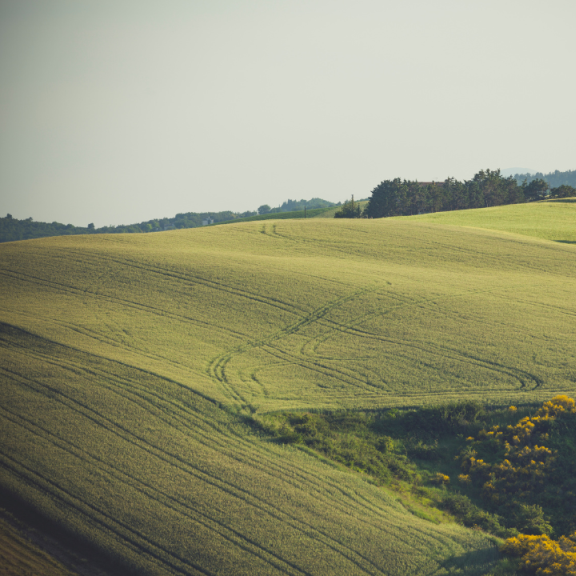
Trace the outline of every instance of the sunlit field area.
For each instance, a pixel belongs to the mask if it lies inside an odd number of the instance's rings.
[[[560,242],[576,244],[576,198],[561,198],[540,202],[492,207],[480,210],[465,210],[421,215],[410,218],[421,221],[442,224],[475,227],[504,231]]]
[[[246,425],[246,416],[286,411],[399,408],[457,400],[477,400],[498,405],[526,405],[576,390],[576,203],[530,204],[444,214],[374,220],[315,219],[250,222],[155,234],[59,237],[0,244],[0,435],[0,486],[5,492],[15,494],[60,526],[93,545],[127,571],[143,574],[315,574],[488,574],[500,554],[492,536],[448,522],[434,523],[411,514],[390,491],[295,446],[277,444]]]

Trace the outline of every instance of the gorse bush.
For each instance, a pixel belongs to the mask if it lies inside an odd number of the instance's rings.
[[[474,484],[484,498],[501,511],[507,509],[507,515],[513,517],[515,527],[527,534],[538,535],[553,532],[553,527],[546,518],[548,514],[555,518],[552,522],[560,532],[565,532],[575,525],[575,519],[563,513],[566,507],[574,509],[576,502],[576,484],[574,478],[575,469],[573,440],[576,429],[576,402],[564,395],[559,395],[544,404],[534,415],[521,418],[517,423],[505,426],[496,425],[479,431],[476,438],[468,437],[468,445],[460,454],[462,473],[459,478],[462,484]],[[515,414],[515,406],[508,409],[511,414]]]
[[[501,548],[503,552],[512,556],[521,557],[521,567],[525,573],[540,576],[576,576],[576,532],[568,536],[563,536],[557,541],[552,540],[546,535],[520,535],[516,537],[509,538]]]

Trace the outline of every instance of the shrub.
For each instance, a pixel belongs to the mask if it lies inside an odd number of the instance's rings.
[[[340,209],[335,213],[334,218],[360,218],[361,214],[361,210],[360,205],[354,202],[353,197],[352,200],[344,203]]]
[[[557,541],[552,540],[546,535],[527,535],[521,534],[516,537],[508,538],[501,549],[504,553],[521,558],[521,566],[525,572],[539,576],[576,576],[576,532],[568,537],[562,537]]]

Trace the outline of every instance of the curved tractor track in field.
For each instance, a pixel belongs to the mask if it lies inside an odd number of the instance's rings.
[[[507,376],[517,381],[521,390],[535,390],[543,384],[541,379],[527,371],[483,358],[456,348],[441,344],[417,342],[403,339],[385,337],[376,333],[360,328],[366,320],[384,316],[400,309],[418,307],[429,311],[438,312],[431,307],[430,303],[459,297],[480,294],[494,294],[495,288],[487,290],[472,290],[442,297],[424,298],[417,300],[411,300],[396,294],[393,296],[399,301],[399,305],[374,313],[363,314],[346,323],[338,323],[331,319],[324,319],[329,325],[323,334],[310,339],[301,346],[301,354],[313,360],[342,360],[337,358],[327,358],[320,355],[319,348],[335,336],[338,332],[352,335],[359,338],[374,340],[397,346],[398,350],[393,353],[379,352],[382,357],[404,357],[408,360],[412,359],[405,349],[413,349],[436,357],[447,358],[456,362],[476,366],[502,376]],[[441,314],[455,316],[455,312],[444,308]],[[475,322],[482,322],[482,319],[476,319]]]
[[[465,291],[459,294],[427,299],[410,300],[397,295],[398,305],[380,311],[362,314],[345,323],[326,317],[330,312],[364,295],[377,292],[391,283],[379,283],[354,291],[324,304],[297,321],[263,339],[249,342],[222,353],[212,360],[207,369],[207,374],[220,384],[227,397],[245,407],[250,406],[250,402],[237,387],[232,384],[227,370],[231,362],[240,356],[260,349],[277,359],[276,366],[298,366],[342,382],[348,385],[379,396],[390,387],[374,372],[370,378],[364,370],[343,367],[337,364],[348,360],[341,357],[326,357],[319,353],[319,347],[339,334],[347,334],[353,337],[381,342],[396,347],[393,352],[379,351],[379,358],[386,359],[404,358],[409,362],[413,360],[410,351],[421,352],[433,358],[446,359],[493,373],[498,377],[506,377],[517,382],[517,386],[500,390],[504,393],[513,390],[535,390],[543,384],[538,377],[527,371],[484,358],[444,344],[417,342],[404,339],[386,337],[360,327],[366,320],[384,316],[402,308],[417,307],[432,310],[430,303],[440,300],[485,293],[493,293],[494,289]],[[279,346],[280,341],[312,325],[322,326],[322,333],[306,340],[299,348],[299,355],[288,352]],[[249,379],[267,396],[267,388],[263,379],[256,376],[260,368],[269,370],[270,366],[255,366],[250,369]],[[247,377],[241,371],[238,375],[241,382],[247,382]],[[407,394],[403,392],[403,397],[418,396],[422,394]],[[444,389],[442,395],[450,390]],[[395,389],[394,394],[401,393]]]
[[[275,348],[273,343],[294,334],[307,327],[322,320],[329,312],[365,294],[377,291],[381,286],[381,282],[355,291],[335,299],[317,308],[297,321],[262,339],[249,342],[225,352],[212,359],[207,368],[207,374],[220,384],[229,398],[244,405],[248,404],[247,400],[229,381],[226,371],[228,364],[237,357],[258,348],[263,349],[274,355],[279,355],[281,359],[290,363],[307,363],[306,367],[322,371],[330,370],[337,372],[334,368],[320,365],[316,362],[306,362],[306,358],[299,358]],[[270,350],[276,350],[275,354]]]

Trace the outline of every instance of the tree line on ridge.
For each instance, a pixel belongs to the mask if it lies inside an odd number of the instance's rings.
[[[479,208],[536,201],[552,198],[563,198],[576,196],[576,188],[565,184],[552,189],[546,180],[540,179],[526,180],[519,184],[515,177],[503,177],[498,170],[488,170],[480,170],[471,180],[461,182],[451,177],[440,183],[432,182],[424,182],[396,179],[383,181],[374,189],[368,203],[362,212],[359,205],[352,200],[345,203],[334,217],[341,218],[378,218],[392,216],[403,216],[435,212]]]

